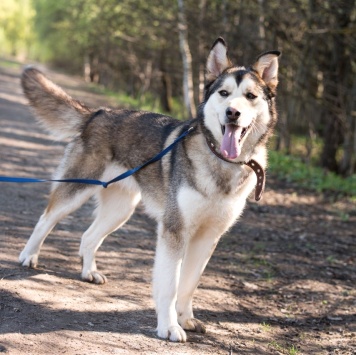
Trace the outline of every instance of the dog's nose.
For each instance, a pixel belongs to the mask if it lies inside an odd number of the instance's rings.
[[[226,110],[226,116],[229,121],[236,121],[239,117],[242,114],[239,111],[231,107],[228,107]]]

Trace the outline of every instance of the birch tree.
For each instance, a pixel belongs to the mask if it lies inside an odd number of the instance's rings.
[[[180,50],[182,58],[183,66],[183,85],[184,103],[188,113],[189,117],[196,117],[196,110],[194,100],[193,76],[192,69],[192,59],[190,50],[188,42],[188,30],[184,7],[184,0],[178,0],[178,21],[179,43]]]

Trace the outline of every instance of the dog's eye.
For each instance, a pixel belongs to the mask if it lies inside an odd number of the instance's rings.
[[[250,100],[254,100],[257,96],[253,94],[250,92],[249,91],[246,95],[245,94],[246,98]]]
[[[229,94],[226,90],[222,90],[220,91],[219,92],[220,96],[225,97],[229,96]]]

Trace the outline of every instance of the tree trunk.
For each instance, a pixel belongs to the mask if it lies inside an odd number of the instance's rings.
[[[89,55],[85,54],[84,57],[84,62],[83,66],[84,78],[86,82],[90,82],[91,81],[90,78],[91,67],[89,57]]]
[[[337,160],[337,152],[344,139],[345,125],[346,119],[345,114],[345,110],[342,109],[343,105],[343,92],[342,85],[347,83],[347,78],[351,72],[351,58],[347,51],[347,45],[345,42],[345,31],[348,27],[350,21],[353,5],[350,1],[347,6],[340,7],[330,0],[330,7],[334,10],[335,22],[335,27],[339,30],[332,33],[332,46],[326,67],[326,73],[327,81],[325,85],[324,95],[325,103],[325,117],[327,118],[326,127],[324,131],[324,142],[321,158],[321,165],[331,171],[339,172],[339,168]]]
[[[206,60],[204,48],[204,43],[203,34],[204,32],[203,25],[206,9],[206,0],[200,0],[199,7],[199,13],[198,24],[199,28],[198,39],[199,44],[198,45],[199,70],[199,82],[198,93],[199,102],[200,104],[203,100],[204,91],[205,85],[205,64]]]
[[[194,100],[193,78],[192,69],[192,59],[189,47],[187,35],[187,26],[184,8],[184,0],[178,0],[178,19],[179,41],[180,49],[182,57],[183,67],[183,85],[184,103],[189,116],[191,118],[196,116],[196,110]]]
[[[353,88],[349,96],[351,98],[346,108],[345,134],[343,148],[344,151],[340,166],[340,173],[345,176],[349,176],[356,172],[356,99],[356,79],[354,79]]]
[[[265,23],[265,7],[264,0],[258,0],[259,10],[258,26],[259,30],[259,50],[262,52],[266,50],[265,48],[266,46]]]
[[[166,68],[165,51],[166,51],[164,47],[161,52],[160,64],[161,78],[161,82],[162,86],[160,98],[161,100],[161,105],[164,111],[168,112],[172,112],[172,88],[170,76],[168,74]]]

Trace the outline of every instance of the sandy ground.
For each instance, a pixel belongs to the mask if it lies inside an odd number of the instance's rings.
[[[25,269],[18,264],[18,256],[45,206],[50,186],[46,184],[0,184],[0,351],[9,354],[288,354],[355,354],[356,289],[356,206],[345,200],[331,203],[324,198],[268,176],[266,193],[261,203],[250,202],[242,218],[220,242],[203,276],[195,297],[195,315],[206,323],[208,332],[204,335],[188,333],[188,343],[176,344],[156,338],[155,332],[156,321],[151,294],[151,274],[155,244],[155,224],[145,216],[141,207],[124,227],[107,238],[97,255],[98,266],[108,277],[109,283],[100,286],[82,282],[80,278],[80,260],[77,253],[81,234],[91,223],[93,203],[89,203],[58,225],[48,238],[43,246],[38,269]],[[64,144],[55,141],[36,124],[27,106],[20,87],[19,78],[20,68],[7,66],[0,67],[0,175],[50,177],[63,153]],[[89,91],[81,80],[52,72],[50,76],[73,95],[91,106],[110,104],[108,100]]]

